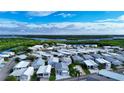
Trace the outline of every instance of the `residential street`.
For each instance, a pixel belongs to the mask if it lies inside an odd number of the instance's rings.
[[[8,62],[2,70],[1,68],[0,75],[0,81],[4,81],[7,76],[9,75],[9,71],[13,68],[15,64],[14,60],[11,60],[11,62]]]

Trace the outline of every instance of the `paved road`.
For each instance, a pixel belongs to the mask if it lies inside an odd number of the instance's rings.
[[[69,78],[58,80],[56,81],[85,81],[87,79],[88,75],[84,76],[77,77],[71,78],[73,77]]]
[[[6,64],[4,68],[1,69],[0,74],[0,81],[6,80],[4,79],[9,75],[9,71],[15,66],[15,64],[14,60],[12,60]]]

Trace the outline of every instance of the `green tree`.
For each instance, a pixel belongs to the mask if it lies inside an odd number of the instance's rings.
[[[55,68],[53,68],[51,69],[51,73],[49,79],[51,81],[57,80],[56,79],[56,72]]]
[[[36,58],[36,56],[32,55],[30,55],[26,58],[29,60],[33,62]]]

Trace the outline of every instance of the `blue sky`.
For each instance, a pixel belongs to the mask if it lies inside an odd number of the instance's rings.
[[[51,34],[49,35],[58,34],[71,34],[75,35],[78,34],[83,35],[88,34],[124,34],[124,11],[21,11],[11,11],[7,12],[7,11],[5,12],[0,12],[0,34],[25,34]]]

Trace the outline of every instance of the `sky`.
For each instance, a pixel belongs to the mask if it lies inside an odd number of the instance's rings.
[[[20,35],[30,35],[28,34],[35,35],[124,35],[124,11],[2,11],[4,12],[0,12],[0,35],[11,35],[15,34]]]

